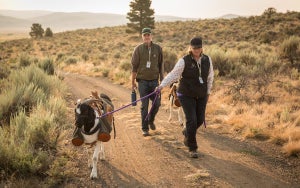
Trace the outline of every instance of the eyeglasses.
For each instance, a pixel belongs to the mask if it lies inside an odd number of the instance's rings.
[[[144,34],[142,35],[144,36],[150,36],[150,34],[146,33]]]

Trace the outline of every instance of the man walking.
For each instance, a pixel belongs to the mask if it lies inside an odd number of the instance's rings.
[[[159,80],[161,81],[163,78],[163,56],[162,49],[159,45],[152,42],[152,32],[150,28],[143,28],[142,31],[142,37],[143,43],[135,47],[132,57],[131,63],[132,65],[132,90],[135,90],[137,87],[136,81],[138,84],[138,90],[141,98],[152,93],[159,84]],[[155,116],[158,112],[161,101],[160,95],[158,96],[154,104],[155,95],[151,95],[150,97],[142,100],[141,109],[142,126],[143,136],[149,136],[149,125],[152,130],[156,129],[154,122]],[[150,112],[148,112],[149,104],[149,98],[152,102],[153,107]],[[148,113],[150,113],[148,118],[146,119]]]

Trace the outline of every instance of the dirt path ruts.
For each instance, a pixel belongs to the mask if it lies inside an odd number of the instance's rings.
[[[81,147],[74,148],[69,141],[66,145],[67,149],[74,150],[81,154],[75,155],[81,159],[73,159],[77,161],[78,175],[65,183],[65,187],[70,187],[74,186],[81,187],[252,187],[298,187],[299,179],[290,175],[286,175],[287,170],[281,168],[285,164],[277,164],[285,161],[277,159],[249,142],[243,142],[230,138],[225,135],[215,133],[213,129],[201,127],[197,135],[201,157],[197,159],[188,158],[187,150],[182,143],[181,127],[175,123],[169,123],[167,120],[168,114],[163,104],[157,116],[156,121],[157,131],[150,131],[151,137],[143,137],[141,133],[139,105],[135,107],[130,107],[115,113],[115,121],[117,133],[116,138],[105,144],[106,160],[98,163],[98,173],[99,178],[96,180],[89,180],[90,169],[87,166],[87,157],[83,152]],[[112,98],[116,110],[122,106],[130,103],[130,90],[118,85],[110,83],[107,79],[90,77],[74,74],[66,74],[64,79],[70,90],[73,100],[90,96],[90,91],[95,90],[108,95]],[[69,139],[73,130],[70,130]]]

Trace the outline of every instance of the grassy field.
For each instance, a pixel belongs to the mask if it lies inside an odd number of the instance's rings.
[[[30,38],[29,34],[25,32],[0,32],[0,42],[15,40],[19,39]]]

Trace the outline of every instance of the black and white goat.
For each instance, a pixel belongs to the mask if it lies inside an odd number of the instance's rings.
[[[75,109],[75,122],[76,128],[74,132],[72,141],[73,145],[77,146],[81,146],[83,143],[88,144],[95,146],[94,152],[92,157],[92,161],[88,160],[88,164],[92,169],[90,176],[91,179],[97,178],[97,164],[99,155],[100,153],[100,159],[103,160],[105,159],[104,146],[103,142],[107,142],[111,139],[110,133],[114,124],[113,114],[108,114],[107,116],[101,117],[102,115],[113,111],[114,107],[110,99],[107,95],[103,94],[99,96],[97,92],[92,92],[92,96],[84,100],[78,100]]]

